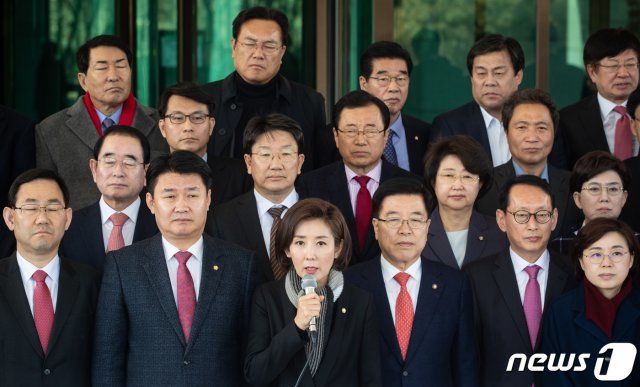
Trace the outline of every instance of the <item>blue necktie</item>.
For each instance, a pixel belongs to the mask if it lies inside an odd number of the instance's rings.
[[[104,128],[103,133],[104,135],[109,128],[115,124],[115,123],[111,118],[107,117],[103,120],[102,124]]]
[[[386,161],[391,163],[397,166],[398,164],[397,156],[396,151],[393,145],[393,138],[396,134],[393,130],[389,129],[390,131],[389,136],[384,149],[383,154]]]

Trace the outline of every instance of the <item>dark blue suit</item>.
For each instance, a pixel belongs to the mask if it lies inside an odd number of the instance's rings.
[[[498,227],[495,218],[483,215],[474,210],[471,215],[468,232],[466,249],[463,266],[480,258],[489,255],[494,254],[505,249],[509,245],[506,236]],[[423,251],[423,256],[429,260],[442,263],[456,269],[460,268],[457,262],[445,231],[438,208],[430,215],[431,222],[429,227],[428,242]]]
[[[613,342],[634,344],[640,351],[640,290],[632,288],[631,292],[619,307],[613,329],[613,336],[610,340],[605,333],[592,321],[586,319],[584,287],[582,285],[556,300],[547,311],[544,326],[541,351],[545,353],[588,353],[592,354],[586,361],[587,367],[585,371],[550,372],[546,370],[543,376],[544,385],[557,387],[568,386],[640,386],[640,357],[636,355],[633,371],[629,377],[619,382],[608,382],[598,381],[594,375],[594,368],[598,355],[599,350],[606,344]],[[605,366],[601,372],[605,373]]]
[[[432,262],[422,258],[422,275],[409,345],[406,360],[402,359],[382,274],[380,257],[352,267],[344,273],[349,282],[372,293],[376,307],[380,332],[380,345],[383,382],[384,386],[419,386],[430,385],[442,387],[449,386],[478,386],[478,361],[473,329],[473,317],[470,288],[464,274],[440,263]]]
[[[237,386],[243,383],[242,368],[245,336],[255,279],[255,264],[253,254],[227,242],[204,235],[204,245],[201,282],[189,343],[185,342],[169,277],[160,234],[154,237],[108,254],[106,259],[96,318],[95,346],[93,364],[93,386],[134,386]]]

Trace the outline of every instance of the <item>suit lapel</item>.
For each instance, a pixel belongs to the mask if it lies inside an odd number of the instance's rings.
[[[405,138],[407,146],[407,154],[408,154],[410,170],[415,171],[421,170],[423,154],[421,139],[423,136],[428,137],[430,133],[421,133],[414,118],[406,115],[401,115],[402,123],[405,130]]]
[[[75,278],[75,272],[66,260],[60,259],[60,270],[58,292],[54,322],[49,343],[49,352],[53,349],[70,314],[77,298],[80,287],[78,282]]]
[[[153,119],[150,115],[148,115],[136,99],[136,108],[133,119],[132,126],[139,129],[144,135],[148,137],[150,133],[154,128],[157,124],[157,120]]]
[[[437,257],[440,262],[451,267],[458,267],[458,264],[448,240],[438,209],[436,209],[432,214],[429,229],[427,247],[433,251],[435,257]]]
[[[609,152],[609,147],[606,138],[600,111],[600,106],[596,95],[592,95],[583,106],[583,112],[578,117],[581,121],[583,131],[582,136],[583,140],[593,144],[590,148],[602,150]]]
[[[268,257],[268,254],[263,237],[258,211],[257,205],[253,190],[241,195],[241,199],[238,203],[236,210],[237,218],[241,225],[242,231],[246,241],[247,246],[250,246],[250,250],[256,251],[256,256]]]
[[[101,214],[98,201],[83,213],[83,222],[87,227],[81,231],[86,239],[86,240],[80,243],[87,243],[88,247],[88,253],[93,255],[91,257],[87,257],[93,262],[99,263],[102,267],[106,255],[105,250],[102,227],[101,220]]]
[[[484,217],[475,211],[473,211],[470,220],[467,243],[463,265],[467,263],[472,262],[484,256],[484,250],[488,243],[486,234],[488,226]]]
[[[336,162],[333,169],[327,177],[327,180],[330,202],[337,206],[342,213],[348,226],[351,237],[354,242],[353,249],[357,252],[361,253],[359,247],[356,229],[355,218],[350,198],[348,187],[349,182],[347,179],[343,162]]]
[[[531,342],[522,304],[520,299],[519,292],[513,266],[509,254],[508,250],[504,250],[495,261],[496,266],[493,272],[493,277],[507,307],[515,323],[522,340],[526,347],[531,348]]]
[[[585,310],[586,305],[584,296],[584,292],[582,289],[583,284],[581,282],[580,287],[581,288],[576,294],[575,301],[573,307],[574,314],[574,318],[573,322],[579,327],[587,332],[593,336],[602,343],[606,343],[610,341],[610,340],[607,336],[602,330],[598,328],[594,322],[586,319]]]
[[[8,260],[5,272],[0,273],[0,287],[2,291],[6,296],[7,301],[24,334],[36,353],[42,358],[44,355],[36,329],[34,320],[25,291],[17,261],[15,252]]]
[[[88,112],[87,111],[82,98],[79,98],[77,102],[68,110],[68,115],[69,117],[66,122],[68,129],[72,132],[90,149],[92,149],[99,138],[98,134]],[[81,166],[86,168],[86,165]]]
[[[488,152],[488,155],[491,156],[491,149],[484,118],[480,109],[480,106],[474,101],[470,103],[470,114],[471,122],[477,127],[469,131],[471,133],[476,133],[476,137],[478,133],[481,141],[479,141]]]

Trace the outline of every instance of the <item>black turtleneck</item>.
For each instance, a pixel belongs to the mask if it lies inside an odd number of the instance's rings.
[[[242,110],[242,114],[238,124],[236,127],[235,138],[233,146],[233,155],[236,157],[243,154],[243,135],[246,125],[251,118],[257,115],[265,114],[273,111],[273,105],[276,95],[277,76],[267,83],[263,85],[257,85],[248,83],[237,73],[235,73],[234,79],[237,90],[237,100]]]

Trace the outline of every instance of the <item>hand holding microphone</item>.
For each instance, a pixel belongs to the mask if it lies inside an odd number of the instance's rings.
[[[294,322],[299,329],[304,330],[309,330],[309,332],[317,332],[316,319],[319,316],[321,307],[321,303],[324,299],[324,296],[320,296],[315,293],[315,289],[317,286],[317,280],[311,275],[305,275],[302,280],[301,286],[306,294],[298,299],[298,307]]]

